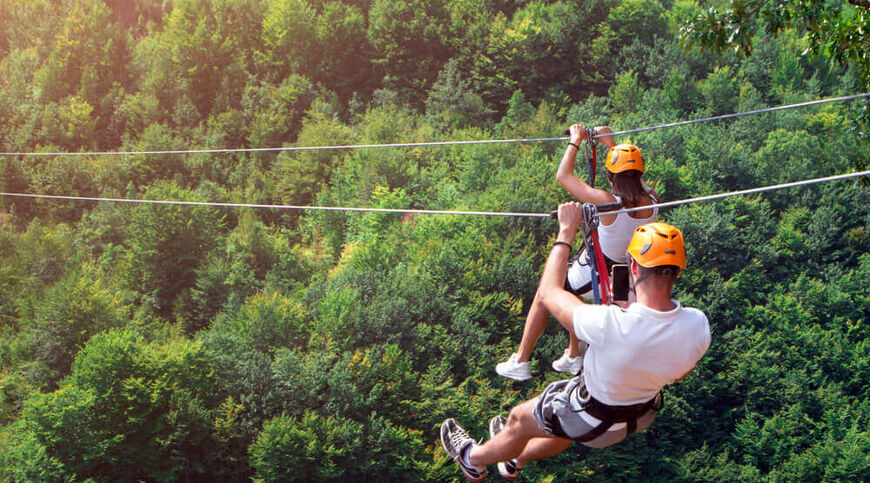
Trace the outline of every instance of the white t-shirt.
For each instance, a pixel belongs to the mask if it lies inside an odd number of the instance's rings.
[[[676,308],[666,312],[657,311],[638,303],[633,303],[626,310],[615,306],[589,305],[585,304],[576,308],[573,314],[573,325],[576,336],[589,344],[584,360],[584,372],[587,389],[592,396],[603,403],[610,405],[630,405],[644,402],[652,398],[666,385],[674,382],[692,369],[709,347],[711,338],[708,320],[702,311],[692,308],[683,308],[676,300],[672,300]]]

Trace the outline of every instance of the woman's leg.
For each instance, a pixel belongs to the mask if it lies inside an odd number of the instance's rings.
[[[525,362],[529,360],[536,342],[545,330],[549,315],[537,291],[536,294],[526,318],[523,334],[517,353],[517,362]]]
[[[546,329],[549,314],[541,299],[537,291],[526,318],[523,335],[518,349],[516,362],[520,363],[529,361],[537,341]],[[591,282],[591,273],[587,265],[574,264],[569,267],[569,283],[576,284],[580,287]],[[570,355],[574,357],[585,354],[585,343],[581,343],[571,332],[571,340],[569,344]]]
[[[588,344],[579,340],[573,332],[569,332],[569,353],[570,357],[574,358],[584,356],[587,348],[588,348]]]

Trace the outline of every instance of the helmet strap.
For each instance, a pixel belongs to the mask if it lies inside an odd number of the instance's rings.
[[[652,275],[653,271],[651,270],[643,270],[643,273],[639,277],[635,278],[633,270],[629,270],[630,276],[630,290],[636,294],[636,288],[650,276]],[[637,272],[641,272],[640,268],[638,268],[642,266],[632,257],[630,257],[632,261],[637,268]]]

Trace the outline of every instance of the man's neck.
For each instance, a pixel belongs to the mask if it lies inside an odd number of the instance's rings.
[[[638,287],[636,293],[636,298],[637,302],[650,308],[657,311],[664,312],[672,310],[676,308],[676,306],[671,298],[670,291],[664,290],[646,290],[647,287]]]

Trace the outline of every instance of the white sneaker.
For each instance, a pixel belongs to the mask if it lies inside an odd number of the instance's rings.
[[[570,357],[570,350],[566,349],[562,356],[556,360],[553,361],[552,366],[556,371],[576,375],[579,373],[583,366],[583,356],[574,357]]]
[[[529,361],[523,362],[517,362],[517,354],[513,353],[507,361],[503,362],[497,364],[495,369],[498,374],[504,377],[519,381],[524,381],[532,378]]]

